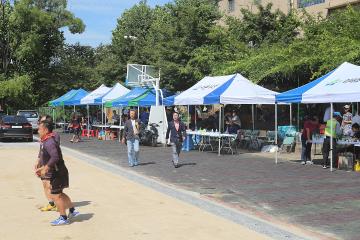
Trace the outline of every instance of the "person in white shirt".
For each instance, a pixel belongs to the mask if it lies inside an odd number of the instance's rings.
[[[343,130],[343,135],[348,136],[350,136],[352,132],[351,128],[352,124],[352,117],[353,117],[351,112],[350,107],[349,105],[345,105],[344,108],[344,112],[341,126]]]
[[[352,124],[356,123],[360,125],[360,116],[358,112],[352,119]]]
[[[328,107],[327,107],[324,114],[323,121],[325,124],[329,119],[330,121],[331,107],[332,106],[330,106]]]

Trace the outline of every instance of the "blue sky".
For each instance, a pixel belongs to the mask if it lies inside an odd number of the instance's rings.
[[[138,0],[68,0],[68,9],[74,13],[76,17],[78,17],[82,19],[86,26],[85,32],[81,34],[72,34],[65,30],[64,33],[66,39],[65,41],[72,44],[78,42],[83,45],[89,45],[95,47],[101,43],[106,44],[111,42],[112,31],[116,26],[117,20],[124,10],[131,8],[134,5],[140,1]],[[161,5],[173,1],[171,0],[149,0],[147,1],[150,6]]]

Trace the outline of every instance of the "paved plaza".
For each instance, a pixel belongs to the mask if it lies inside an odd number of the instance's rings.
[[[274,164],[273,154],[265,154],[247,153],[235,155],[223,155],[219,157],[216,153],[192,151],[183,153],[181,160],[181,167],[175,170],[171,163],[171,148],[160,147],[141,147],[141,165],[130,170],[182,189],[198,193],[207,198],[233,208],[253,214],[267,220],[289,224],[297,226],[319,235],[318,237],[346,239],[358,239],[358,231],[360,224],[360,177],[358,173],[339,170],[332,172],[323,169],[319,166],[303,166],[299,164],[297,155],[281,155],[279,164]],[[127,167],[127,154],[125,146],[120,144],[116,141],[101,141],[91,138],[77,144],[69,143],[69,134],[63,134],[62,139],[62,145],[99,158],[116,165]]]
[[[72,219],[70,225],[53,227],[49,223],[59,216],[57,212],[41,212],[38,208],[46,204],[41,182],[33,173],[33,165],[38,152],[38,143],[26,143],[6,144],[0,143],[0,153],[2,165],[0,177],[1,221],[0,240],[18,240],[22,239],[33,240],[49,239],[54,240],[96,239],[107,240],[115,239],[138,240],[214,240],[223,239],[236,240],[241,239],[262,240],[271,239],[270,237],[203,210],[190,204],[183,202],[113,173],[101,169],[83,161],[64,150],[65,160],[70,172],[70,188],[65,191],[72,199],[80,215]]]

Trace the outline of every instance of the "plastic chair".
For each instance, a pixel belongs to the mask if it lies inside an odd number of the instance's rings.
[[[287,136],[286,136],[283,141],[281,147],[281,151],[283,152],[285,151],[289,153],[294,151],[295,150],[296,140],[295,142],[295,137]]]
[[[81,136],[84,137],[88,135],[88,133],[87,129],[82,129],[82,132]]]

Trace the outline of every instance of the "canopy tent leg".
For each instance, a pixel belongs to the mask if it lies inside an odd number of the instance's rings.
[[[76,111],[76,106],[74,104],[73,109],[74,114]]]
[[[122,107],[120,107],[119,110],[119,118],[120,116],[119,121],[119,127],[122,125]],[[118,135],[118,141],[121,142],[121,138],[120,137],[121,133],[121,129],[119,128]]]
[[[137,116],[139,120],[140,114],[140,109],[138,105],[137,108]]]
[[[194,115],[195,125],[195,130],[197,130],[197,113],[196,104],[194,107],[194,111],[195,117]]]
[[[65,132],[65,123],[66,119],[65,112],[65,108],[63,104],[63,115],[64,113],[63,118],[64,126],[63,124],[64,128],[63,126],[63,132]]]
[[[289,106],[290,110],[290,122],[289,120],[290,124],[288,125],[292,126],[292,105],[290,102]]]
[[[275,103],[275,143],[276,147],[275,152],[275,162],[277,165],[278,161],[278,131],[277,127],[278,123],[278,118],[277,103]]]
[[[190,123],[190,113],[189,104],[187,107],[187,129],[189,129]]]
[[[331,134],[330,141],[330,169],[331,173],[333,170],[333,150],[334,152],[333,145],[333,121],[330,121]],[[332,120],[333,117],[333,103],[331,103],[331,109],[330,114]]]
[[[252,104],[252,130],[254,131],[255,130],[255,126],[254,113],[254,104]]]
[[[219,135],[218,142],[219,140],[218,147],[218,156],[222,155],[221,154],[221,136],[220,138],[221,131],[219,130]],[[220,104],[219,115],[219,127],[220,129],[221,123],[221,119],[222,107]]]
[[[103,114],[104,116],[103,107],[103,103],[101,106],[101,121],[102,119],[101,124],[103,124]]]
[[[52,115],[53,121],[55,124],[54,128],[56,129],[56,125],[55,114],[55,108],[52,108]]]
[[[89,138],[89,134],[90,128],[89,130],[90,125],[89,114],[89,105],[87,105],[87,135]]]
[[[108,124],[107,123],[107,112],[105,104],[104,106],[104,114],[105,112],[104,125]]]
[[[297,106],[297,129],[300,129],[300,103],[298,103]]]

